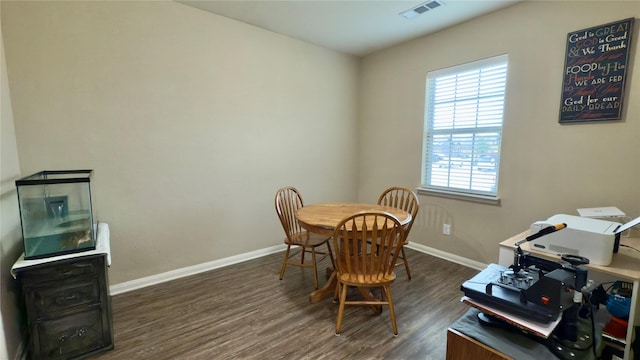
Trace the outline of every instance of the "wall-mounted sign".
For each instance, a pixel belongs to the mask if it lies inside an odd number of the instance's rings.
[[[567,41],[559,123],[595,121],[600,120],[616,120],[621,118],[624,91],[628,62],[628,57],[634,18],[627,19],[574,32],[568,34]]]

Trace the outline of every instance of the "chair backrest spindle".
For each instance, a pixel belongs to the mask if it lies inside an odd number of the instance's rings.
[[[276,193],[275,204],[276,210],[287,237],[291,237],[292,234],[298,233],[302,230],[295,216],[296,211],[304,206],[303,200],[298,190],[293,187],[286,187],[281,189]]]
[[[386,212],[363,212],[343,219],[336,229],[333,236],[334,248],[338,250],[338,272],[346,275],[353,281],[360,279],[366,282],[374,282],[392,273],[404,238],[404,230],[397,218]]]
[[[409,233],[417,215],[419,208],[419,202],[417,197],[414,192],[407,188],[399,187],[390,187],[381,194],[378,200],[379,205],[387,206],[397,208],[406,211],[412,215],[412,219],[406,227],[406,233]]]

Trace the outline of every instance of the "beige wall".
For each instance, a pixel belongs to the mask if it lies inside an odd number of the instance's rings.
[[[26,331],[26,326],[23,314],[17,310],[22,308],[18,282],[12,279],[10,272],[13,262],[22,251],[19,214],[17,196],[15,188],[15,180],[20,178],[20,171],[14,124],[7,75],[4,47],[0,29],[0,187],[0,324],[0,359],[10,359],[16,354],[21,343],[21,337]]]
[[[425,80],[428,71],[502,54],[510,54],[499,189],[502,205],[498,206],[420,195],[421,209],[409,241],[484,263],[496,262],[499,242],[528,228],[531,223],[558,213],[576,214],[577,207],[617,206],[631,216],[640,216],[640,148],[637,144],[640,132],[640,71],[638,67],[638,31],[640,25],[636,19],[633,44],[625,98],[626,113],[621,121],[590,124],[559,125],[558,119],[567,33],[631,17],[640,17],[640,2],[541,1],[522,3],[425,37],[370,55],[363,59],[361,69],[359,139],[386,139],[376,142],[360,141],[359,199],[373,200],[382,188],[394,184],[417,188],[420,182]],[[452,224],[452,236],[442,236],[442,225],[446,222]],[[384,171],[375,165],[377,161],[388,165]]]
[[[375,201],[381,189],[394,184],[415,187],[419,184],[425,77],[428,71],[503,53],[511,56],[499,192],[503,204],[498,206],[421,196],[421,213],[411,235],[414,242],[482,262],[497,261],[497,242],[556,212],[574,213],[577,207],[616,205],[632,216],[640,216],[640,190],[636,184],[640,174],[640,147],[634,145],[640,135],[640,94],[640,71],[630,69],[623,121],[562,126],[557,123],[565,37],[568,32],[634,16],[640,17],[639,4],[634,2],[526,2],[359,60],[172,2],[1,2],[2,32],[5,47],[11,97],[2,70],[2,279],[19,248],[13,181],[20,175],[47,169],[93,168],[94,209],[99,220],[110,223],[113,259],[110,275],[112,285],[280,244],[283,236],[273,210],[273,195],[278,187],[292,183],[301,189],[307,202],[356,200]],[[2,282],[2,317],[7,344],[0,353],[14,354],[17,325],[10,301],[11,289]],[[440,234],[443,222],[454,225],[451,238]],[[637,64],[637,24],[632,58]],[[11,98],[14,112],[6,110]]]
[[[111,285],[282,244],[284,235],[274,211],[274,194],[279,187],[291,184],[299,188],[307,202],[355,200],[356,174],[355,164],[357,59],[173,2],[20,2],[2,1],[2,22],[21,169],[24,175],[46,169],[94,168],[92,187],[96,219],[110,224],[113,263],[110,272]]]

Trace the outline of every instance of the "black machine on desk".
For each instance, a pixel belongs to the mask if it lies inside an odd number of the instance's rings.
[[[582,301],[582,290],[587,284],[587,270],[578,266],[589,263],[588,259],[573,255],[562,256],[562,263],[547,260],[522,251],[520,245],[525,242],[534,240],[540,237],[565,228],[566,223],[547,227],[515,244],[513,264],[508,267],[492,264],[472,278],[462,284],[461,289],[467,297],[480,305],[484,304],[522,318],[544,324],[556,321],[562,314],[562,319],[553,332],[553,339],[568,345],[572,349],[583,350],[591,345],[591,336],[580,336],[578,328],[578,314]],[[481,321],[488,317],[481,313]],[[584,341],[585,337],[589,339],[585,345]],[[558,350],[556,343],[552,345]]]

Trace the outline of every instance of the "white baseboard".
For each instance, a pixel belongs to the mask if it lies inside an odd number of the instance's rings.
[[[488,265],[480,262],[449,253],[433,248],[423,245],[410,242],[407,246],[409,248],[421,252],[452,262],[468,267],[478,270],[483,270]]]
[[[284,244],[275,246],[229,257],[179,269],[117,284],[110,286],[111,295],[115,295],[176,279],[182,278],[188,276],[227,266],[257,258],[285,250],[286,246]]]
[[[286,250],[286,246],[283,244],[275,246],[209,262],[174,270],[167,272],[121,283],[110,286],[111,295],[115,295],[131,291],[169,281],[227,266]],[[410,242],[407,247],[448,261],[479,270],[486,268],[487,264],[485,264],[423,245]]]

